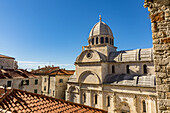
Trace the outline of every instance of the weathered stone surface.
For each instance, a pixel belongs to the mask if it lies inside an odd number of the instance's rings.
[[[166,73],[158,72],[157,74],[157,78],[158,76],[161,80],[161,78],[166,78],[167,76],[167,74]]]
[[[166,38],[161,39],[161,43],[165,43],[166,44],[170,43],[170,37]]]
[[[164,20],[164,12],[160,12],[156,14],[154,14],[150,16],[151,20],[152,23],[157,22]]]
[[[158,98],[163,99],[165,98],[165,93],[163,92],[158,92]]]
[[[170,0],[145,0],[145,2],[144,7],[148,7],[149,12],[150,11],[152,25],[152,29],[153,35],[152,33],[153,42],[154,56],[154,60],[156,76],[156,82],[157,86],[156,87],[158,95],[158,113],[170,113],[170,71]]]
[[[170,99],[170,92],[166,92],[166,98],[169,99]]]
[[[167,84],[160,84],[162,85],[157,85],[156,87],[157,91],[169,92],[169,85]]]

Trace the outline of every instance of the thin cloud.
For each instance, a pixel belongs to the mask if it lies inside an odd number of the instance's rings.
[[[18,61],[19,68],[31,70],[32,69],[36,69],[40,66],[41,67],[49,66],[50,64],[50,66],[54,65],[55,66],[59,66],[61,68],[71,69],[71,70],[75,69],[74,64],[59,64],[55,62],[42,62],[28,61]]]

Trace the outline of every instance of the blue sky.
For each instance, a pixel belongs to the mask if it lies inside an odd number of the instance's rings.
[[[150,25],[149,12],[143,6],[144,0],[0,0],[0,54],[15,57],[19,64],[20,68],[37,68],[38,65],[42,66],[47,65],[57,65],[63,68],[70,69],[74,69],[74,63],[76,58],[81,52],[81,47],[88,45],[87,41],[89,33],[94,24],[99,21],[99,15],[102,14],[102,21],[106,23],[112,30],[113,34],[115,38],[114,42],[116,47],[118,47],[118,50],[124,50],[142,48],[151,48],[152,46],[151,30]]]

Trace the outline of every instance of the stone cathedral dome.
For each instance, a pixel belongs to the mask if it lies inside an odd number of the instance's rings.
[[[114,39],[112,31],[108,25],[103,22],[102,23],[101,17],[100,15],[99,22],[94,25],[90,32],[88,40],[89,45],[101,45],[106,44],[114,46]]]
[[[91,37],[101,35],[109,35],[113,36],[112,32],[109,26],[103,22],[102,21],[100,16],[100,21],[94,25],[90,32],[89,37]]]

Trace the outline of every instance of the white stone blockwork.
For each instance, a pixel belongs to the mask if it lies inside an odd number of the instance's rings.
[[[153,59],[153,52],[152,48],[131,50],[117,51],[117,47],[114,46],[113,39],[114,39],[113,34],[110,28],[101,20],[96,24],[95,24],[90,33],[88,41],[89,45],[83,47],[83,51],[77,58],[75,63],[76,69],[75,74],[71,76],[67,84],[66,97],[68,101],[75,102],[94,107],[106,110],[110,113],[145,113],[143,112],[152,113],[156,113],[156,98],[155,77]]]

